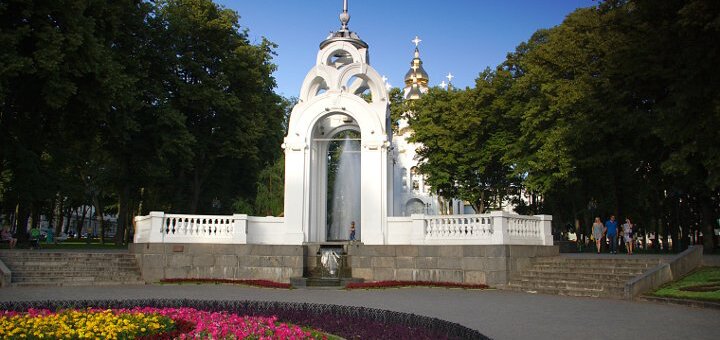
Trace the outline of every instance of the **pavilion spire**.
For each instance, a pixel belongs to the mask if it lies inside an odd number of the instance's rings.
[[[343,0],[343,10],[339,17],[342,25],[341,30],[346,31],[348,30],[348,25],[347,25],[350,19],[350,16],[348,10],[348,0]]]
[[[343,0],[343,6],[342,11],[339,16],[341,24],[341,28],[338,30],[330,33],[330,34],[320,45],[321,49],[333,42],[340,41],[346,41],[351,43],[359,48],[363,48],[368,49],[368,44],[361,40],[359,36],[355,32],[351,32],[348,27],[348,24],[350,20],[350,16],[348,8],[348,0]]]

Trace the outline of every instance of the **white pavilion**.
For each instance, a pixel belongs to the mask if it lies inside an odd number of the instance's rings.
[[[314,65],[308,72],[300,90],[299,99],[291,114],[287,134],[282,145],[285,153],[285,192],[283,217],[257,217],[240,214],[225,216],[170,214],[156,212],[136,217],[135,242],[299,245],[348,240],[350,220],[356,222],[358,242],[368,245],[412,244],[514,244],[553,245],[550,230],[550,216],[522,216],[500,211],[487,214],[464,214],[467,210],[459,199],[443,203],[443,208],[417,171],[416,146],[407,140],[412,133],[405,120],[399,122],[399,133],[394,136],[391,127],[388,95],[385,80],[369,63],[369,45],[347,27],[350,17],[346,0],[340,17],[341,27],[321,42]],[[428,91],[429,76],[423,67],[418,46],[420,40],[416,36],[414,56],[405,78],[404,97],[409,100],[417,99]],[[333,192],[329,182],[331,152],[337,152],[340,141],[349,143],[348,151],[354,153],[354,163],[348,167],[353,174],[334,174],[333,182],[350,184],[345,191]],[[352,203],[333,207],[328,198]],[[332,222],[332,218],[344,215],[342,222]]]

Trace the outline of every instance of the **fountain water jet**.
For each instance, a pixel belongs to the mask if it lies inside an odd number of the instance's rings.
[[[332,214],[327,235],[329,240],[348,240],[350,232],[350,225],[353,220],[356,224],[356,239],[360,240],[361,235],[360,212],[360,155],[358,143],[352,141],[346,136],[341,147],[339,161],[333,187]]]

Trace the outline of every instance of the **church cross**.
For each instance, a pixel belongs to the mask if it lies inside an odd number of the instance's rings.
[[[419,44],[422,40],[418,38],[420,37],[416,36],[415,37],[412,41],[416,46],[417,48]]]

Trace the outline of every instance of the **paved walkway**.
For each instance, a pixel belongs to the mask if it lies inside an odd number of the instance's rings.
[[[695,308],[646,302],[539,295],[493,290],[482,291],[438,288],[410,288],[348,291],[319,289],[303,289],[287,290],[243,287],[228,285],[149,285],[120,287],[109,286],[103,287],[0,288],[0,301],[61,299],[66,300],[92,299],[175,298],[306,302],[370,307],[412,313],[445,319],[473,328],[494,339],[720,339],[720,310]]]

